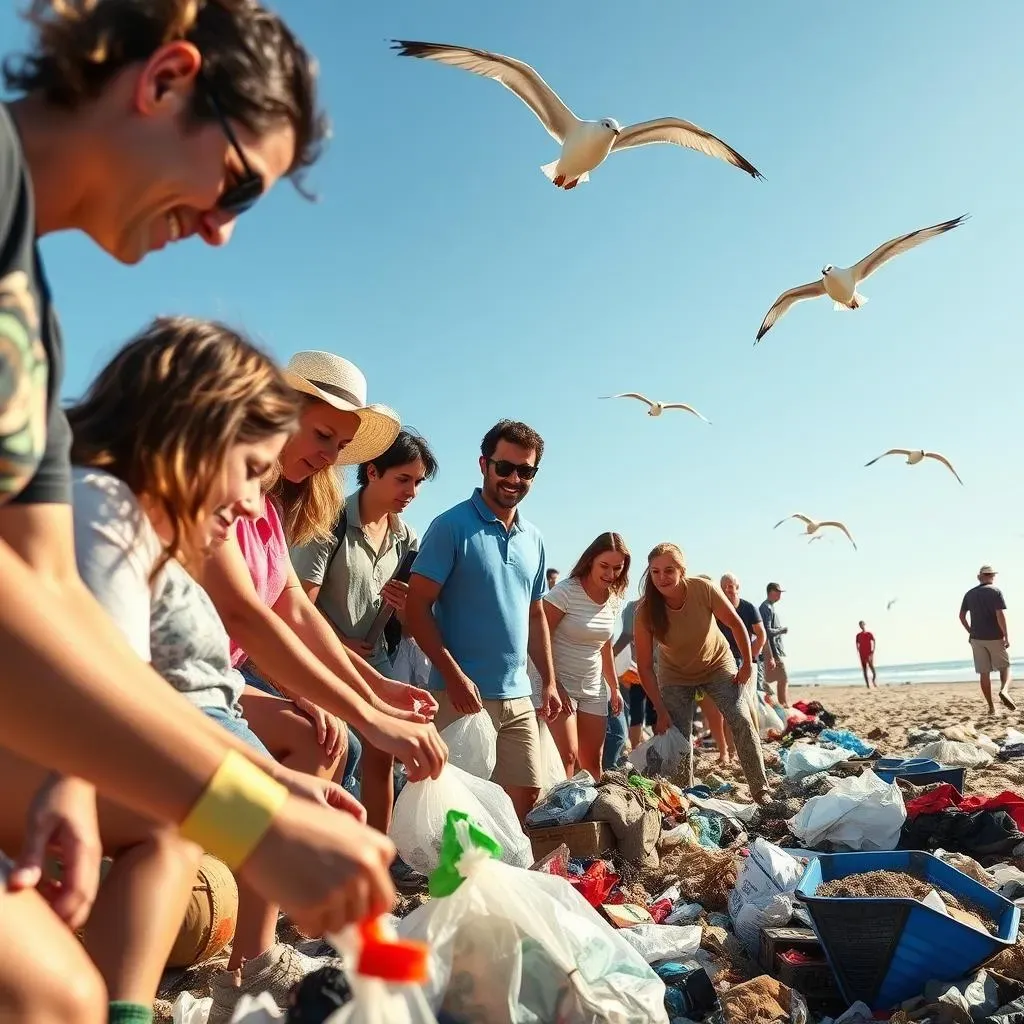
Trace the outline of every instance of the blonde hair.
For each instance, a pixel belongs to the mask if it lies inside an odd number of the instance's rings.
[[[95,379],[83,399],[66,413],[73,432],[72,460],[75,464],[103,469],[122,480],[133,492],[156,503],[167,520],[172,538],[154,573],[174,557],[193,567],[204,556],[197,543],[199,523],[231,445],[254,442],[296,429],[300,407],[294,393],[275,364],[244,337],[224,324],[184,317],[158,318],[126,344]]]
[[[330,539],[339,520],[345,501],[340,468],[332,465],[317,471],[299,483],[292,483],[283,477],[280,462],[264,485],[265,494],[276,503],[280,511],[286,538],[290,546],[301,546],[316,541],[321,542]],[[304,407],[322,400],[296,391],[295,394]]]
[[[642,593],[638,612],[642,609],[645,617],[655,638],[663,642],[668,630],[668,614],[666,600],[650,578],[650,564],[655,558],[670,554],[685,578],[686,568],[685,555],[679,546],[670,542],[662,542],[655,546],[648,555],[648,568],[641,581]]]
[[[621,597],[628,589],[628,574],[631,561],[631,556],[624,540],[620,534],[612,532],[605,532],[598,536],[583,553],[570,573],[570,578],[581,579],[588,575],[597,557],[605,552],[617,552],[624,556],[623,568],[618,578],[609,587],[609,592]]]

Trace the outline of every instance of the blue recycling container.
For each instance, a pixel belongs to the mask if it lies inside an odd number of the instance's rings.
[[[966,770],[962,767],[944,766],[933,760],[924,758],[903,759],[899,758],[882,758],[873,767],[875,774],[883,781],[890,784],[897,778],[904,778],[916,785],[921,786],[942,783],[952,784],[962,796],[964,792]]]
[[[847,1003],[863,1000],[873,1011],[885,1010],[921,994],[928,980],[954,981],[970,974],[991,956],[1016,943],[1021,911],[1011,902],[929,853],[914,851],[824,854],[809,862],[795,893],[808,909],[812,924]],[[814,895],[822,883],[874,870],[907,872],[927,881],[964,902],[986,910],[998,927],[994,935],[960,922],[913,899],[867,898],[827,898]]]

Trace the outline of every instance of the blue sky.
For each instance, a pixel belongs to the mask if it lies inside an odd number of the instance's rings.
[[[1014,4],[784,5],[600,4],[583,9],[524,0],[514,5],[414,2],[356,5],[316,0],[282,0],[278,7],[317,54],[336,136],[312,178],[322,201],[310,206],[284,185],[244,218],[225,252],[189,242],[133,268],[119,267],[79,236],[48,239],[44,248],[69,350],[66,395],[73,396],[125,337],[156,313],[210,314],[244,326],[282,360],[299,348],[326,348],[356,360],[370,379],[371,399],[394,405],[437,449],[442,475],[424,488],[409,517],[418,528],[477,484],[477,441],[501,415],[525,419],[543,432],[549,449],[524,512],[544,530],[552,563],[565,571],[598,531],[624,533],[639,563],[660,539],[681,543],[694,573],[734,570],[758,600],[768,579],[783,581],[791,665],[806,669],[851,663],[857,619],[866,618],[879,639],[879,663],[966,657],[968,647],[956,621],[960,598],[983,560],[998,563],[1015,634],[1017,595],[1024,593],[1022,487],[1012,454],[1022,423],[1013,383],[1024,370],[1013,292],[1019,260],[1021,143],[1014,130],[1024,98],[1018,51],[1024,8]],[[462,43],[507,53],[533,64],[580,117],[637,121],[674,113],[722,136],[760,168],[768,180],[758,183],[723,163],[666,145],[617,154],[572,193],[558,192],[538,170],[558,149],[526,108],[501,86],[457,70],[392,55],[390,37]],[[865,309],[837,314],[825,300],[795,307],[755,350],[751,345],[765,311],[783,289],[814,279],[825,262],[848,266],[889,237],[969,211],[968,224],[893,262],[864,284]],[[773,523],[793,511],[847,521],[861,550],[836,537],[808,546],[794,523],[773,532]],[[638,404],[596,400],[620,389],[691,402],[714,422],[711,428],[679,412],[650,420]],[[963,490],[939,465],[863,464],[890,446],[929,447],[949,454],[967,483]],[[0,16],[5,50],[25,36],[7,4]]]

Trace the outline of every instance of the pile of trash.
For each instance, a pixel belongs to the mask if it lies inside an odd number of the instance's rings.
[[[1024,754],[1024,734],[1011,729],[1001,744],[968,725],[911,731],[908,750],[880,750],[881,728],[862,738],[841,727],[837,716],[816,701],[775,708],[761,700],[757,712],[773,800],[760,808],[750,801],[739,770],[704,757],[704,744],[672,729],[637,746],[619,766],[596,779],[585,772],[566,780],[552,764],[542,798],[521,827],[506,793],[488,780],[494,765],[492,730],[485,714],[462,720],[450,763],[438,779],[404,786],[396,802],[392,836],[403,860],[429,877],[429,891],[386,924],[387,938],[424,966],[417,982],[376,976],[352,935],[336,940],[345,968],[311,983],[323,1010],[283,1011],[246,1003],[234,1019],[245,1024],[392,1021],[414,1024],[586,1024],[645,1021],[667,1024],[863,1024],[867,1022],[1024,1024],[1024,943],[1017,937],[1024,900],[1024,797],[1008,790],[990,797],[968,794],[967,776]],[[680,787],[679,766],[695,743],[695,786]]]

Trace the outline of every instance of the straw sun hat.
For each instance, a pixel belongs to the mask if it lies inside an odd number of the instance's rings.
[[[289,384],[298,391],[322,401],[339,410],[354,413],[359,417],[360,425],[354,437],[339,454],[337,465],[355,465],[375,459],[386,451],[396,439],[401,428],[399,415],[387,406],[367,403],[367,381],[361,370],[351,362],[332,353],[320,351],[301,351],[292,356],[283,373]]]

